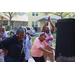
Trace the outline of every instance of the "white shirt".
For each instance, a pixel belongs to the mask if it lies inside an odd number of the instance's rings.
[[[30,50],[32,46],[31,42],[32,41],[28,39],[30,38],[26,35],[26,40],[24,37],[23,41],[25,44],[24,43],[24,47],[25,57],[27,61],[30,57],[29,48]]]

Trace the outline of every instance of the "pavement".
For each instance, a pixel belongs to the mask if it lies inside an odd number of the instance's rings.
[[[27,61],[30,62],[35,62],[33,58],[31,58]],[[48,59],[46,62],[50,62]]]
[[[27,61],[30,62],[35,62],[33,58],[32,57]],[[50,62],[50,60],[45,61],[48,62]],[[55,56],[55,51],[54,53],[54,58]],[[55,61],[54,60],[54,62],[55,62]]]

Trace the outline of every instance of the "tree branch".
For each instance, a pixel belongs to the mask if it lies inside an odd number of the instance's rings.
[[[14,15],[18,14],[16,12],[12,14],[12,17],[14,17]]]
[[[3,12],[5,16],[9,17],[10,18],[5,12]]]

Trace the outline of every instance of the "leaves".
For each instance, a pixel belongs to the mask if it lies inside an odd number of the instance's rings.
[[[10,19],[10,27],[9,31],[11,28],[11,20],[13,17],[18,15],[19,14],[25,14],[27,12],[3,12],[5,15],[6,16]]]
[[[71,17],[74,18],[75,16],[75,12],[43,12],[41,13],[47,14],[47,15],[51,13],[52,14],[59,16],[62,18],[69,17],[67,18]]]

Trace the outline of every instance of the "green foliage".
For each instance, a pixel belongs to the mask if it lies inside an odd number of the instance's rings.
[[[71,17],[75,17],[75,12],[43,12],[41,13],[47,14],[47,15],[51,13],[52,14],[59,16],[62,18],[69,17],[67,18]]]

